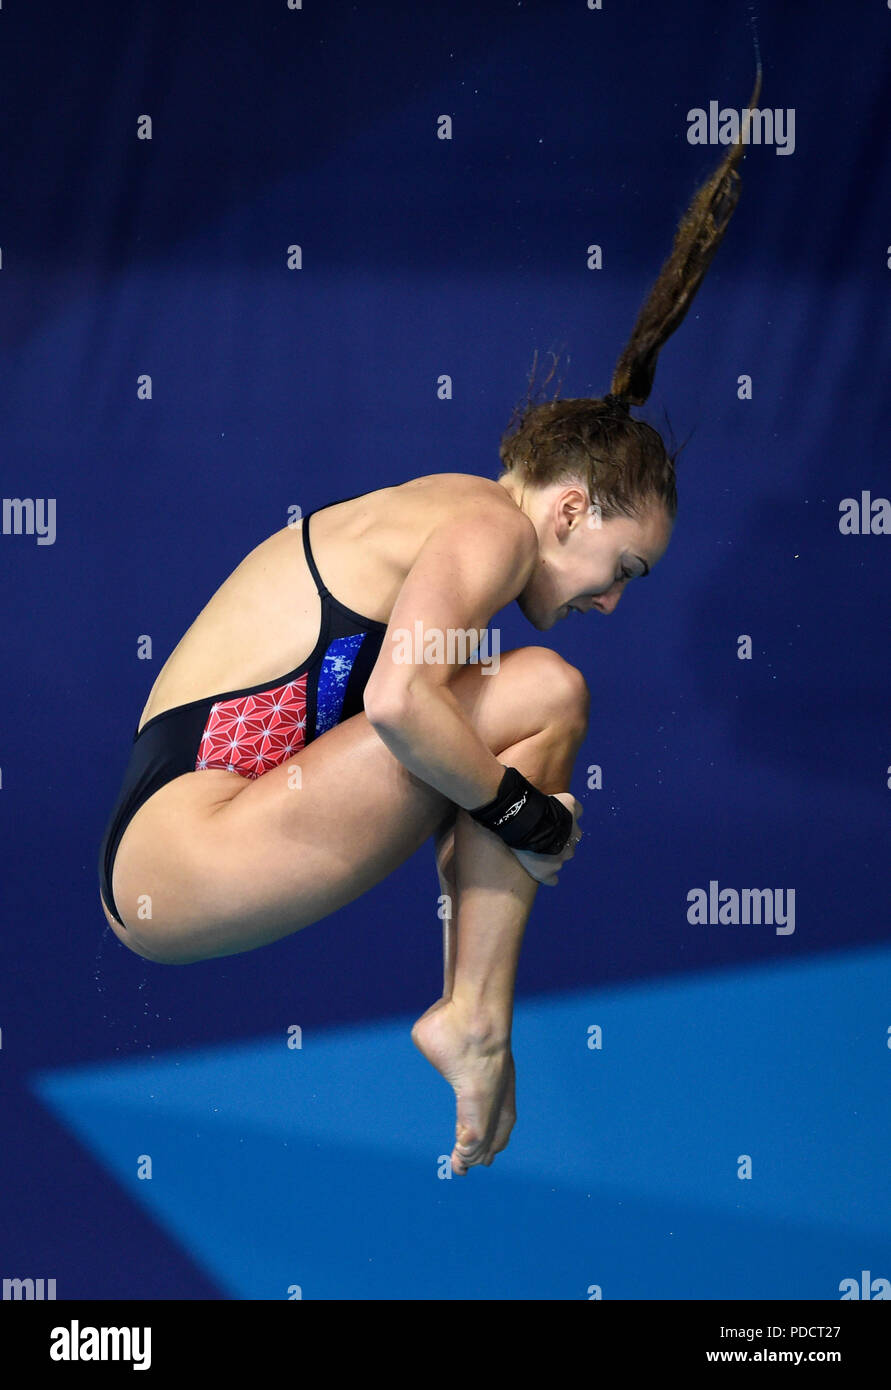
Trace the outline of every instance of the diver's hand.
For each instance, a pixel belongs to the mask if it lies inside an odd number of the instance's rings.
[[[574,856],[576,845],[581,836],[577,821],[583,813],[583,807],[570,792],[556,793],[554,797],[569,809],[573,816],[573,825],[565,847],[559,854],[553,855],[538,854],[512,847],[512,851],[529,874],[537,881],[547,886],[556,886],[558,881],[557,875],[565,862]]]

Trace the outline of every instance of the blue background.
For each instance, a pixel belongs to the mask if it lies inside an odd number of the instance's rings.
[[[592,718],[572,789],[585,805],[583,850],[534,907],[519,971],[516,1046],[520,1119],[509,1150],[463,1183],[436,1178],[454,1128],[451,1094],[410,1046],[407,1027],[440,992],[438,887],[429,847],[364,899],[277,947],[184,968],[150,966],[117,945],[98,907],[95,859],[137,719],[159,667],[214,590],[249,550],[301,508],[434,471],[498,475],[497,447],[536,351],[564,351],[563,396],[601,395],[691,195],[725,151],[686,141],[689,108],[745,105],[755,74],[748,6],[553,3],[256,5],[192,4],[3,7],[0,23],[3,106],[0,361],[4,496],[56,498],[56,543],[2,534],[2,819],[0,1277],[56,1277],[59,1297],[116,1298],[303,1297],[582,1298],[597,1283],[606,1298],[837,1297],[841,1278],[891,1274],[888,817],[891,535],[840,535],[839,502],[864,490],[888,498],[891,11],[883,5],[758,4],[764,107],[796,110],[794,154],[749,148],[740,204],[690,314],[663,350],[645,418],[683,441],[675,538],[651,581],[630,586],[616,613],[536,634],[514,606],[499,617],[503,649],[545,640],[582,669],[592,689]],[[687,892],[709,884],[796,890],[796,930],[687,923]],[[137,1153],[155,1159],[152,1182],[135,1180]],[[603,767],[604,790],[587,790],[585,768]],[[300,1053],[283,1046],[291,1023],[304,1029]],[[586,269],[589,244],[603,246],[603,270]],[[585,1045],[590,1024],[604,1026],[603,1051]],[[136,399],[139,374],[152,375],[153,400]],[[753,1180],[736,1178],[739,1154],[752,1154]],[[137,659],[139,635],[152,635],[154,661]],[[737,660],[739,634],[752,635],[753,660]],[[286,247],[302,246],[303,269],[287,270]],[[436,398],[440,374],[453,376],[454,399]],[[435,138],[441,113],[455,123],[451,142]],[[754,399],[737,399],[739,375],[752,375]],[[153,139],[136,139],[140,115],[152,115]]]

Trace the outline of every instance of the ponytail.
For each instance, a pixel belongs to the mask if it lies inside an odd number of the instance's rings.
[[[560,399],[535,404],[536,352],[524,402],[516,407],[499,446],[503,473],[510,473],[534,488],[582,478],[592,501],[597,497],[604,520],[616,515],[637,516],[642,505],[656,500],[673,520],[677,509],[675,466],[680,448],[669,454],[660,434],[649,424],[630,416],[630,406],[643,406],[651,393],[659,351],[686,315],[725,232],[739,198],[741,181],[737,168],[742,159],[752,108],[761,94],[761,70],[759,62],[753,92],[745,112],[740,136],[708,180],[698,189],[679,224],[671,251],[639,312],[630,337],[615,367],[609,393],[598,399]],[[540,390],[547,386],[557,369],[557,357]]]
[[[751,109],[759,99],[761,87],[761,71],[759,63],[753,92],[745,112],[740,136],[711,176],[696,192],[678,227],[672,249],[639,313],[630,338],[614,371],[609,395],[620,404],[643,405],[650,395],[659,351],[687,314],[712,259],[723,238],[740,195],[742,178],[736,169],[743,157]]]

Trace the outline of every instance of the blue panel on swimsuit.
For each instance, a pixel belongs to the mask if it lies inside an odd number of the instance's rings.
[[[319,735],[337,724],[342,708],[348,679],[357,653],[367,633],[358,633],[337,638],[328,646],[320,669],[317,690],[317,705],[315,735]]]

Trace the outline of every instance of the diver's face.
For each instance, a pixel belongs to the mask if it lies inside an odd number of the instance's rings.
[[[570,486],[544,492],[533,518],[539,537],[539,563],[518,600],[523,612],[538,630],[546,630],[571,613],[613,613],[630,581],[650,573],[666,550],[673,527],[662,504],[651,504],[638,518],[618,517],[603,522],[589,507],[583,490]]]

